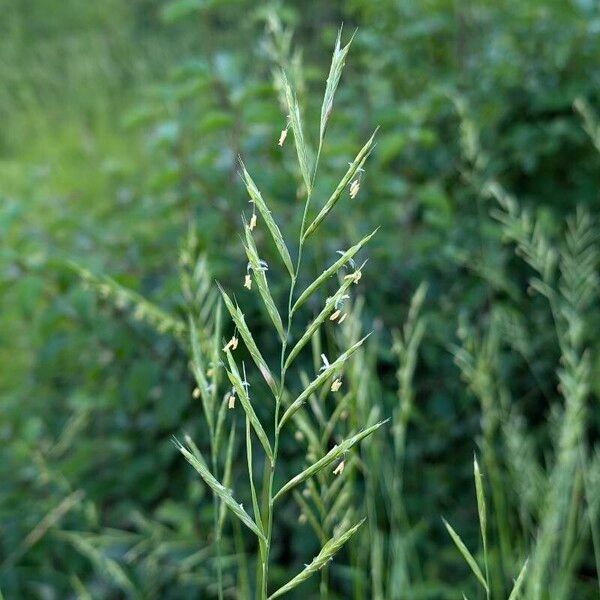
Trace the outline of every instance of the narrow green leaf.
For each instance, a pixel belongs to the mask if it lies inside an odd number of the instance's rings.
[[[326,422],[325,416],[323,412],[322,405],[326,395],[329,393],[329,389],[325,385],[319,390],[315,389],[308,397],[308,401],[314,418],[319,429],[323,428],[325,426]],[[300,371],[300,381],[303,389],[306,389],[310,385],[311,381],[305,371]],[[320,367],[316,370],[317,376],[320,372]],[[314,339],[314,335],[313,337],[310,339]]]
[[[274,495],[273,502],[281,496],[294,487],[314,475],[322,469],[326,467],[349,451],[352,447],[374,432],[390,419],[386,419],[367,428],[340,443],[330,450],[325,456],[291,479]]]
[[[207,378],[201,351],[197,327],[191,315],[189,321],[190,343],[192,351],[192,368],[200,396],[205,417],[210,431],[214,432],[214,419],[212,402],[213,398],[210,385]]]
[[[360,520],[360,522],[346,530],[339,535],[332,537],[321,549],[319,553],[300,573],[270,596],[268,600],[272,600],[287,593],[309,578],[327,564],[331,559],[340,549],[357,531],[366,519]]]
[[[481,534],[484,552],[487,561],[487,519],[485,498],[481,473],[476,459],[474,456],[474,475],[477,501],[480,527]]]
[[[340,355],[337,359],[323,370],[292,403],[286,410],[282,416],[278,425],[280,431],[283,426],[306,401],[312,393],[313,393],[333,374],[341,368],[348,359],[363,343],[369,336],[367,335],[360,340],[345,352]]]
[[[361,169],[372,149],[377,129],[361,149],[356,157],[349,167],[346,173],[339,183],[335,190],[317,216],[308,227],[304,233],[302,239],[303,243],[308,238],[310,234],[314,232],[323,219],[329,214],[341,196],[343,191],[357,172]]]
[[[348,506],[351,502],[355,494],[354,487],[355,483],[350,479],[346,477],[338,476],[335,481],[342,480],[344,484],[340,492],[336,495],[333,503],[329,509],[324,522],[324,526],[326,530],[328,529],[338,520],[340,515],[344,513]]]
[[[174,441],[176,446],[186,459],[199,474],[205,482],[211,489],[227,506],[238,518],[244,524],[262,541],[266,541],[264,535],[257,525],[245,511],[242,505],[236,502],[231,494],[230,490],[224,487],[210,472],[203,459],[197,457],[175,439]]]
[[[273,453],[267,436],[253,408],[246,390],[241,378],[236,364],[230,351],[227,349],[226,354],[231,371],[227,371],[228,378],[234,387],[245,412],[250,422],[271,463],[273,459]]]
[[[281,318],[270,291],[264,270],[261,266],[255,243],[248,226],[244,225],[246,241],[245,250],[258,289],[268,314],[276,329],[282,342],[284,341],[286,336]]]
[[[312,479],[306,480],[306,486],[302,493],[308,495],[305,497],[312,499],[322,519],[326,514],[327,510],[323,500],[321,497],[322,490],[317,488],[316,482]],[[336,480],[340,478],[336,478]]]
[[[251,496],[255,520],[264,533],[264,527],[260,511],[253,474],[253,462],[252,445],[250,425],[250,420],[248,416],[246,416],[246,442],[247,464],[249,478],[251,490]]]
[[[75,549],[89,560],[99,572],[103,576],[114,585],[118,587],[128,598],[137,599],[141,597],[139,593],[128,575],[118,562],[110,558],[103,552],[96,548],[86,535],[65,531],[61,531],[54,534],[72,545]]]
[[[349,249],[336,261],[329,267],[306,288],[302,293],[291,309],[291,314],[294,314],[295,312],[310,296],[314,292],[330,277],[334,275],[337,271],[350,261],[375,234],[379,228],[378,228],[370,234],[366,236],[356,244]]]
[[[320,127],[320,143],[322,143],[330,115],[332,111],[334,98],[340,79],[345,64],[345,60],[354,37],[354,34],[349,42],[342,48],[341,41],[342,28],[340,28],[336,41],[333,54],[325,92],[321,110]]]
[[[293,496],[300,508],[303,514],[305,515],[308,522],[311,526],[317,537],[322,544],[326,542],[326,535],[321,526],[317,517],[312,509],[302,495],[302,494],[295,490]]]
[[[487,591],[488,587],[480,568],[472,555],[462,541],[460,537],[445,519],[443,519],[444,524],[455,544],[461,553],[463,557],[485,590]]]
[[[309,165],[308,150],[304,138],[302,127],[300,112],[296,96],[293,92],[284,72],[282,77],[286,99],[288,107],[291,124],[294,135],[295,144],[301,173],[305,183],[308,195],[312,190],[311,176],[311,170]]]
[[[256,185],[246,169],[244,163],[240,160],[242,172],[242,177],[246,186],[249,195],[253,203],[257,207],[269,230],[281,257],[291,277],[294,277],[294,267],[288,250],[280,230],[273,218],[271,212],[267,207]]]
[[[214,396],[213,403],[216,403],[216,399],[218,393],[221,376],[222,367],[220,358],[223,322],[222,315],[222,303],[219,299],[216,303],[215,319],[214,324],[214,329],[212,337],[211,352],[211,367],[213,372],[211,378],[213,385],[211,389]]]
[[[316,432],[316,430],[307,414],[302,411],[296,411],[293,416],[293,420],[299,431],[306,436],[309,448],[311,448],[316,451],[320,451],[321,449],[319,442],[319,438]],[[289,400],[287,404],[289,407]]]
[[[93,600],[93,597],[89,591],[83,583],[77,576],[73,574],[70,578],[70,582],[73,587],[77,600]],[[0,600],[5,600],[5,599],[0,589]]]
[[[298,354],[307,343],[318,328],[333,311],[337,302],[340,300],[352,283],[352,279],[349,278],[344,280],[341,286],[335,294],[327,300],[324,307],[317,317],[311,322],[299,340],[290,352],[286,359],[284,367],[286,370]]]
[[[221,403],[217,415],[215,431],[214,436],[214,446],[215,444],[214,452],[218,455],[223,434],[223,429],[225,422],[226,416],[228,409],[228,398],[229,397],[225,396],[221,399]]]
[[[226,455],[223,478],[223,486],[228,489],[231,484],[232,467],[233,457],[233,453],[235,445],[235,421],[232,420]],[[222,532],[226,513],[226,505],[222,500],[220,503],[219,518],[218,522],[219,532]]]
[[[218,286],[224,300],[226,306],[250,354],[259,370],[275,396],[277,396],[279,392],[277,384],[267,364],[259,350],[245,321],[244,316],[239,307],[234,306],[230,298],[220,285]]]
[[[74,262],[68,262],[69,265],[90,288],[94,289],[100,298],[111,301],[119,310],[131,309],[134,319],[146,322],[162,334],[171,333],[181,339],[186,332],[185,322],[178,318],[171,315],[136,292],[120,284],[113,279],[104,275],[98,276]]]
[[[508,600],[518,600],[524,582],[529,560],[527,559],[523,565],[516,580],[515,581],[513,587],[509,596]]]
[[[321,439],[321,445],[325,446],[333,433],[334,429],[353,396],[353,393],[347,393],[338,403],[324,427]]]

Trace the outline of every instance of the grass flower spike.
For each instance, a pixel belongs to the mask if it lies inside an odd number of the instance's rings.
[[[337,438],[333,449],[309,447],[310,464],[285,483],[280,484],[277,468],[281,437],[287,433],[286,426],[291,419],[296,425],[293,437],[297,444],[316,438],[306,406],[308,402],[313,407],[313,396],[327,392],[327,383],[333,377],[330,390],[337,393],[343,381],[336,375],[367,338],[361,339],[348,347],[333,349],[337,358],[330,363],[325,354],[321,354],[323,365],[312,381],[303,375],[299,378],[304,388],[296,389],[297,377],[287,377],[295,369],[304,347],[319,334],[326,320],[342,322],[346,317],[341,308],[350,297],[349,287],[360,280],[362,267],[356,268],[353,258],[371,238],[371,233],[343,253],[298,295],[297,290],[301,275],[303,253],[308,237],[321,225],[340,199],[344,188],[351,182],[351,197],[355,197],[359,189],[358,177],[373,145],[374,136],[367,141],[317,215],[311,219],[312,195],[326,128],[332,112],[334,98],[350,43],[342,47],[339,32],[324,96],[319,133],[319,146],[315,161],[307,145],[298,100],[286,78],[282,76],[289,117],[286,128],[282,130],[278,145],[283,146],[290,127],[293,134],[300,176],[304,184],[305,201],[294,261],[287,241],[246,166],[241,162],[241,175],[254,209],[250,222],[244,225],[243,243],[248,262],[248,268],[243,287],[250,290],[254,281],[274,336],[280,346],[280,365],[276,375],[267,365],[240,308],[222,288],[221,295],[235,326],[235,333],[222,348],[224,369],[232,388],[225,398],[228,409],[233,409],[238,398],[245,414],[246,426],[246,448],[252,510],[248,513],[213,476],[196,449],[180,447],[182,453],[216,495],[257,538],[259,565],[256,584],[256,598],[263,600],[279,597],[299,585],[319,569],[325,572],[334,555],[363,523],[355,520],[353,507],[347,505],[338,525],[329,536],[318,535],[322,548],[318,556],[297,575],[274,592],[269,591],[274,529],[277,525],[277,511],[288,492],[303,482],[311,490],[315,479],[326,477],[325,469],[334,462],[333,476],[341,475],[351,449],[382,426],[384,422],[372,422],[364,429],[349,430],[346,439]],[[240,369],[232,353],[238,346],[239,333],[258,372],[266,382],[273,397],[271,401],[258,397],[250,399],[245,366]],[[270,267],[261,257],[251,233],[257,224],[256,208],[261,215],[278,252],[282,268]],[[307,299],[331,284],[335,287],[312,319],[307,315],[303,324],[297,312]],[[287,310],[280,311],[282,303],[273,291],[282,287],[272,285],[271,277],[277,277],[277,271],[288,277]],[[253,466],[254,458],[253,442],[256,438],[264,453],[264,478],[259,482]],[[303,500],[303,518],[314,523],[308,501],[294,490],[294,498]],[[340,270],[348,265],[355,270],[344,278]],[[264,420],[263,414],[271,409],[270,423]],[[330,437],[336,424],[333,420],[326,434]],[[254,402],[266,402],[260,411]],[[263,489],[262,503],[256,492]]]

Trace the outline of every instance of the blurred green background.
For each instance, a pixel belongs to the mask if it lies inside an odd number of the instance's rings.
[[[365,328],[379,330],[377,369],[388,403],[396,397],[390,332],[403,324],[411,295],[422,280],[430,283],[425,309],[429,323],[416,374],[416,408],[408,441],[405,492],[423,565],[424,598],[457,598],[468,575],[440,524],[443,513],[475,541],[477,534],[470,468],[480,426],[479,406],[462,381],[449,350],[462,318],[478,327],[487,321],[492,305],[521,311],[531,329],[533,369],[520,368],[508,351],[501,363],[535,437],[545,437],[547,402],[538,382],[551,382],[558,351],[550,338],[551,314],[526,294],[527,269],[502,242],[499,225],[489,217],[490,206],[464,176],[460,111],[466,111],[481,133],[486,174],[499,180],[555,232],[578,204],[597,215],[600,159],[571,106],[578,96],[600,106],[600,8],[590,0],[472,0],[350,0],[265,3],[242,0],[63,0],[2,0],[0,15],[0,588],[6,598],[132,597],[181,598],[212,597],[201,551],[209,497],[170,442],[171,435],[190,430],[202,439],[202,426],[184,354],[176,342],[127,317],[86,290],[67,264],[70,258],[98,273],[107,273],[171,311],[180,310],[177,256],[191,219],[197,219],[200,243],[216,279],[237,286],[246,269],[237,235],[246,197],[237,173],[240,153],[268,196],[285,231],[297,231],[299,221],[294,156],[275,145],[286,118],[273,85],[273,71],[284,66],[297,88],[308,131],[316,132],[324,82],[338,28],[358,30],[340,86],[323,161],[321,194],[332,186],[361,143],[379,124],[378,142],[356,200],[328,224],[316,258],[323,257],[380,225],[362,290],[366,297]],[[280,568],[297,563],[314,549],[288,510],[289,550],[280,552]],[[50,519],[39,539],[28,537],[44,517]],[[600,378],[592,376],[595,407]],[[597,409],[591,430],[598,432]]]

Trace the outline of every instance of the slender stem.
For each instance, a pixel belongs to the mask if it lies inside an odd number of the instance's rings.
[[[221,540],[221,533],[219,523],[219,509],[221,503],[216,495],[213,495],[213,533],[215,540],[217,559],[217,575],[218,597],[219,600],[223,600],[223,582],[221,558],[222,547]],[[211,447],[213,472],[216,478],[218,475],[218,465],[217,456],[215,450],[215,444],[214,435],[211,433]]]
[[[270,469],[267,491],[267,512],[266,519],[267,525],[265,535],[266,539],[260,595],[261,600],[267,600],[268,594],[268,574],[271,546],[273,515],[273,484],[278,453],[280,432],[279,423],[279,417],[281,402],[285,388],[285,378],[287,370],[285,363],[285,357],[293,319],[292,302],[301,264],[304,242],[304,234],[306,227],[306,223],[313,187],[317,172],[322,146],[322,139],[320,139],[311,182],[311,187],[308,191],[303,213],[298,248],[298,253],[295,272],[291,279],[288,301],[286,336],[281,345],[280,370],[280,387],[276,399],[274,422],[274,431],[273,458]]]
[[[274,422],[274,432],[273,459],[270,469],[267,491],[267,503],[265,556],[263,562],[262,582],[260,593],[261,600],[267,600],[268,594],[268,574],[271,546],[273,515],[273,485],[279,446],[279,438],[280,434],[279,421],[280,408],[285,386],[285,378],[287,370],[285,366],[285,358],[287,347],[287,342],[290,335],[293,317],[292,308],[293,297],[302,259],[303,239],[311,196],[309,192],[305,203],[299,239],[298,255],[295,272],[291,279],[288,301],[286,336],[281,345],[280,370],[280,388],[276,400]],[[316,163],[313,175],[313,181],[316,174]]]
[[[328,567],[326,564],[321,570],[320,592],[320,596],[321,600],[327,600],[328,596],[329,596],[328,591]]]

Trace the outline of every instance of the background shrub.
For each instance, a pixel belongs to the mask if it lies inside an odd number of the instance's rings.
[[[443,515],[476,554],[479,532],[471,469],[473,452],[480,454],[485,483],[506,490],[505,525],[489,519],[503,556],[495,572],[503,592],[533,549],[543,485],[553,468],[565,400],[558,386],[565,353],[547,297],[527,293],[537,267],[513,252],[524,240],[492,214],[506,189],[537,225],[550,250],[579,264],[564,227],[567,215],[590,215],[585,249],[598,213],[598,153],[572,103],[579,97],[598,108],[598,8],[585,1],[480,2],[359,0],[265,4],[244,1],[114,0],[100,4],[7,1],[0,26],[0,194],[1,256],[0,369],[0,589],[6,598],[125,597],[214,597],[214,566],[203,553],[211,544],[212,504],[208,490],[194,477],[169,439],[185,431],[200,440],[204,432],[184,349],[175,330],[158,331],[125,302],[116,303],[84,287],[69,263],[73,260],[97,274],[108,274],[178,319],[184,318],[188,301],[181,291],[180,249],[207,257],[211,275],[228,287],[238,287],[247,266],[236,237],[247,195],[238,175],[237,155],[242,154],[285,231],[299,231],[301,184],[293,152],[281,152],[276,143],[286,119],[278,72],[284,68],[296,91],[313,147],[330,53],[341,21],[348,35],[358,26],[332,117],[315,197],[323,198],[373,129],[379,125],[377,145],[350,211],[326,223],[306,264],[312,280],[335,253],[381,225],[368,253],[373,278],[360,287],[366,301],[356,317],[365,331],[376,330],[369,347],[356,361],[369,374],[366,398],[387,418],[399,408],[397,370],[402,367],[402,333],[414,292],[428,282],[420,314],[426,324],[411,377],[406,429],[401,488],[401,549],[396,548],[395,580],[381,583],[383,597],[475,598],[476,587],[439,518]],[[332,580],[332,595],[365,594],[375,556],[356,562],[380,530],[383,557],[389,556],[391,532],[383,479],[367,491],[371,529],[341,560]],[[596,505],[583,501],[575,511],[577,543],[567,552],[563,597],[594,598],[598,588],[592,528],[583,526]],[[598,435],[597,292],[578,313],[584,330],[576,355],[587,353],[585,419],[580,436],[591,449]],[[291,502],[275,562],[283,583],[317,547]],[[225,534],[227,584],[236,587],[243,537],[230,523]],[[572,496],[589,500],[600,479],[592,458]],[[270,359],[276,356],[264,323],[255,334]],[[367,465],[385,450],[363,445],[360,457]],[[284,447],[291,475],[304,456]],[[245,308],[255,321],[262,319],[258,302]],[[497,482],[483,456],[497,460]],[[189,223],[196,223],[197,241],[188,242]],[[525,468],[534,486],[520,488]],[[491,180],[502,185],[495,197],[488,192]],[[265,260],[276,261],[276,253],[265,247]],[[597,263],[582,278],[592,282]],[[390,430],[382,443],[394,449]]]

